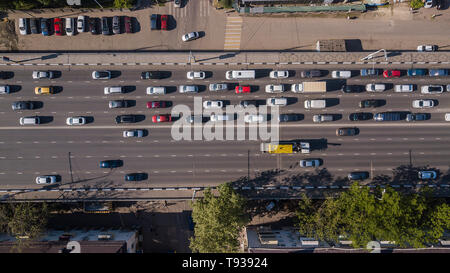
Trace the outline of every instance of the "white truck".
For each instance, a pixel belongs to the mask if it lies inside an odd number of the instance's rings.
[[[311,82],[304,82],[296,84],[291,85],[291,91],[295,93],[325,93],[327,90],[327,86],[326,81],[315,81]]]

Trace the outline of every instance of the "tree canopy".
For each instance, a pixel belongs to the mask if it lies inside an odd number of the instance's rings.
[[[366,247],[367,243],[374,240],[379,240],[395,242],[400,247],[412,247],[416,248],[423,247],[430,243],[435,243],[443,234],[444,230],[450,230],[450,208],[443,199],[433,198],[429,189],[416,194],[403,194],[389,187],[384,190],[380,189],[373,191],[366,187],[361,187],[355,182],[348,191],[344,192],[337,198],[328,198],[322,201],[312,201],[304,195],[299,204],[299,208],[297,212],[298,225],[300,233],[323,241],[336,242],[342,237],[352,241],[353,247],[357,248]]]
[[[4,232],[19,239],[24,238],[31,240],[39,237],[40,235],[45,229],[47,225],[49,215],[49,211],[46,203],[36,203],[25,202],[21,203],[16,203],[0,204],[0,232]]]
[[[193,252],[208,253],[228,253],[237,252],[239,248],[239,234],[242,229],[248,222],[248,218],[245,214],[245,199],[234,191],[230,184],[223,184],[218,187],[218,196],[214,196],[210,189],[205,190],[203,199],[196,200],[192,205],[193,209],[192,216],[194,224],[195,222],[194,237],[190,237],[190,247]]]

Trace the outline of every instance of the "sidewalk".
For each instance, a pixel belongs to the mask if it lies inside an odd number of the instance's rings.
[[[191,52],[194,60],[191,65],[229,65],[233,66],[252,65],[290,65],[313,64],[325,65],[328,64],[351,65],[358,64],[362,65],[367,64],[390,64],[394,65],[405,64],[430,64],[438,66],[447,67],[450,63],[450,52],[431,52],[427,53],[415,52],[391,52],[387,51],[388,60],[386,61],[383,53],[379,53],[370,60],[361,61],[361,59],[373,52],[259,52],[239,52],[235,53],[213,52]],[[31,53],[4,53],[1,55],[9,57],[11,61],[7,62],[0,60],[0,66],[41,66],[45,65],[69,67],[74,68],[88,66],[137,66],[160,65],[189,65],[189,52],[173,52],[171,53],[159,52],[153,53],[43,53],[39,54]]]

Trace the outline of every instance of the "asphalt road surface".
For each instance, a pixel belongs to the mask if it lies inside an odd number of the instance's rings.
[[[159,80],[139,80],[141,70],[123,70],[112,68],[116,77],[110,80],[93,80],[91,76],[92,70],[81,68],[62,71],[61,77],[50,80],[32,80],[30,69],[15,70],[14,77],[0,82],[13,86],[14,92],[8,95],[0,95],[0,188],[40,188],[34,183],[37,175],[58,174],[62,177],[61,185],[78,187],[83,186],[108,187],[115,186],[211,186],[245,177],[249,172],[251,178],[266,170],[283,169],[289,176],[314,171],[302,169],[298,166],[298,160],[305,158],[321,158],[324,162],[323,166],[335,177],[344,177],[351,171],[371,171],[374,176],[382,174],[392,175],[392,168],[411,163],[415,166],[429,166],[440,170],[441,176],[448,172],[450,149],[450,122],[445,123],[444,114],[450,111],[450,94],[425,95],[416,90],[412,93],[395,93],[392,89],[379,93],[345,94],[338,90],[345,80],[331,80],[330,74],[319,79],[327,79],[332,90],[326,94],[302,95],[287,91],[281,94],[268,94],[264,92],[265,85],[271,83],[291,84],[302,82],[298,72],[306,67],[288,68],[296,75],[285,80],[274,80],[264,76],[255,80],[240,82],[252,86],[252,94],[234,94],[233,90],[218,92],[208,92],[208,83],[221,82],[239,84],[239,82],[225,80],[225,71],[232,68],[208,67],[202,68],[211,76],[204,80],[186,80],[186,73],[190,68],[157,68],[166,71],[171,71],[171,78]],[[285,123],[280,126],[280,139],[327,139],[323,149],[314,151],[310,154],[270,155],[259,152],[260,140],[216,140],[210,141],[190,140],[175,141],[171,136],[171,123],[154,124],[151,120],[152,115],[170,113],[170,109],[146,109],[146,102],[154,100],[170,101],[175,105],[183,104],[193,108],[193,95],[180,94],[176,87],[182,84],[198,84],[203,91],[195,95],[206,100],[224,100],[231,104],[236,104],[245,99],[264,100],[269,97],[289,97],[292,103],[280,108],[280,112],[302,114],[303,119],[297,122]],[[349,113],[362,111],[374,113],[388,111],[422,112],[431,114],[431,119],[423,122],[376,122],[372,120],[356,122],[348,121]],[[365,78],[357,76],[347,80],[347,84],[365,85],[370,82],[401,84],[415,84],[419,87],[425,84],[450,84],[450,77],[421,77],[413,78],[405,76],[395,79],[384,79],[380,76]],[[325,98],[336,105],[320,110],[304,110],[303,101],[312,98]],[[42,101],[42,107],[34,110],[16,111],[11,110],[11,103],[20,100]],[[135,124],[115,125],[114,118],[120,114],[133,114],[146,116],[143,120]],[[46,117],[47,123],[37,126],[19,126],[19,117],[35,115]],[[430,109],[411,109],[412,100],[424,98],[438,100],[438,106]],[[148,136],[141,138],[124,139],[121,132],[128,128],[139,128],[148,130]],[[65,121],[68,116],[81,116],[90,117],[94,120],[85,126],[66,126]],[[135,101],[135,106],[124,109],[108,109],[108,100],[125,99]],[[378,108],[359,109],[358,104],[362,99],[384,99],[387,104]],[[337,137],[335,132],[338,127],[359,127],[361,134],[351,137]],[[112,170],[98,168],[99,160],[123,159],[123,166]],[[313,124],[312,116],[319,113],[335,114],[339,120],[320,124]],[[124,182],[124,174],[145,171],[149,176],[148,180],[139,182]],[[103,95],[103,87],[116,85],[127,86],[129,93],[116,95]],[[60,93],[50,95],[34,95],[34,86],[56,86]],[[168,87],[169,93],[162,96],[146,95],[145,88],[151,85]],[[337,69],[332,67],[308,66],[308,69]],[[263,74],[267,74],[271,69],[260,67]]]

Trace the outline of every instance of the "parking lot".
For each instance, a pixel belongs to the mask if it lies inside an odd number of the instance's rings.
[[[19,35],[18,19],[23,17],[32,18],[27,14],[17,14],[9,17],[16,20],[15,25],[18,38],[18,49],[25,51],[42,51],[46,50],[75,51],[122,50],[126,51],[135,50],[186,50],[194,48],[211,49],[223,48],[225,15],[211,7],[208,0],[192,1],[184,8],[173,8],[173,2],[169,2],[164,6],[154,6],[150,9],[146,9],[130,12],[110,11],[106,12],[70,13],[58,13],[57,17],[52,13],[32,14],[37,18],[48,18],[51,26],[50,36],[44,36],[40,34]],[[54,35],[53,18],[72,18],[76,19],[80,14],[90,18],[108,17],[111,35],[93,35],[89,32],[79,33],[69,36],[64,32],[62,36]],[[161,15],[168,15],[168,30],[151,30],[150,18],[151,14],[159,14],[159,29]],[[111,25],[113,16],[122,16],[122,34],[112,34]],[[182,35],[193,31],[197,31],[207,37],[186,43],[181,40]],[[133,33],[124,33],[123,16],[128,16],[132,18]],[[97,25],[100,29],[100,21]]]

